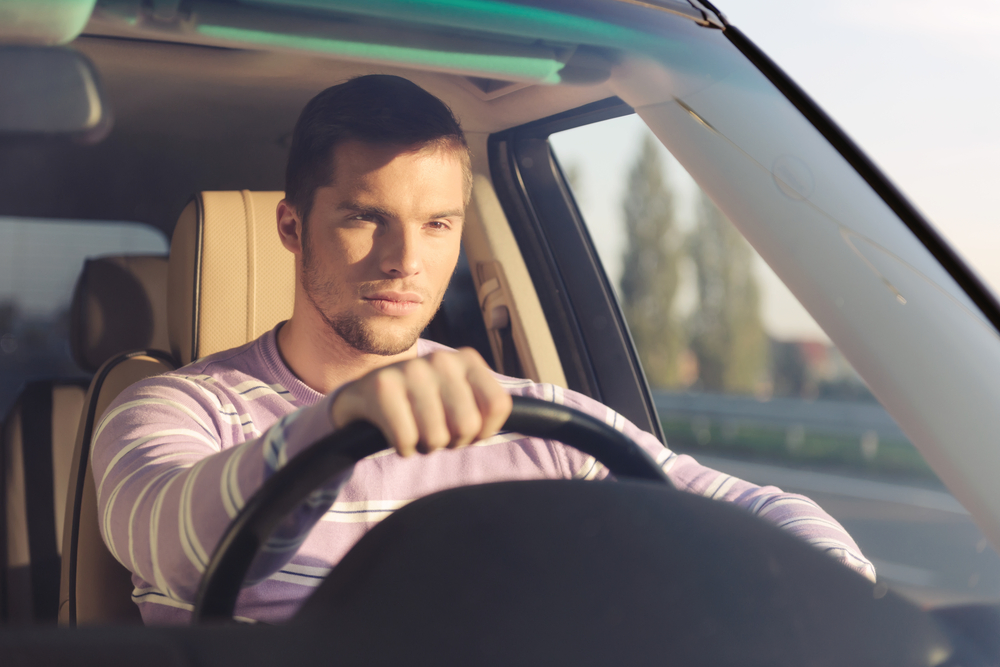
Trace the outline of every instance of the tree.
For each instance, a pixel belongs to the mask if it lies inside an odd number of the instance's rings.
[[[766,367],[768,350],[760,314],[760,291],[752,271],[753,251],[747,242],[703,192],[698,206],[697,225],[688,237],[687,250],[695,266],[699,306],[689,322],[690,346],[698,361],[700,387],[705,390],[744,393],[753,392]]]
[[[665,169],[652,136],[646,135],[637,158],[629,173],[627,193],[623,201],[627,243],[623,258],[623,272],[620,283],[622,306],[648,380],[652,386],[667,387],[678,384],[678,357],[681,347],[681,330],[672,312],[679,279],[677,266],[679,251],[676,235],[673,195],[665,180]]]

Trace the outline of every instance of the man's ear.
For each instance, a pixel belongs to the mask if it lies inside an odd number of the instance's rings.
[[[296,255],[301,256],[302,250],[302,221],[294,206],[287,199],[282,199],[278,204],[276,209],[277,227],[282,243],[288,250]]]

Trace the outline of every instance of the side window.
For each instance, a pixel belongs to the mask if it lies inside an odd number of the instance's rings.
[[[634,114],[553,134],[549,141],[617,297],[638,352],[669,447],[707,464],[758,484],[771,484],[810,496],[846,526],[878,570],[880,578],[899,591],[928,604],[1000,598],[1000,559],[959,503],[949,493],[841,353],[769,267]]]
[[[143,254],[166,254],[170,246],[161,232],[149,226],[136,223],[43,220],[7,217],[0,217],[0,415],[5,414],[23,382],[30,378],[86,376],[72,360],[69,351],[69,309],[74,286],[86,259],[106,255]]]

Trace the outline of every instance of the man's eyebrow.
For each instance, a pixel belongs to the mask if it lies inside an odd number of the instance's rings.
[[[392,212],[377,205],[366,205],[353,201],[345,201],[340,204],[337,209],[378,216],[385,218],[390,218],[394,217]]]
[[[429,216],[429,219],[448,218],[460,218],[464,219],[465,212],[461,209],[457,209],[449,211],[438,213]]]

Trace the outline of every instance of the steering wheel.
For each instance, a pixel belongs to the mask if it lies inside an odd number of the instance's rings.
[[[659,664],[667,654],[673,664],[863,665],[902,664],[997,664],[917,607],[868,581],[798,538],[735,505],[688,493],[674,492],[661,469],[632,441],[606,424],[563,406],[517,397],[505,430],[561,441],[603,462],[617,477],[659,482],[605,484],[563,480],[502,482],[449,489],[416,500],[376,525],[346,554],[288,624],[271,629],[271,643],[243,650],[270,665],[297,655],[335,655],[344,663],[438,665],[551,663],[592,664]],[[194,621],[231,619],[242,582],[258,550],[287,515],[333,475],[387,446],[375,427],[358,422],[310,446],[269,479],[242,510],[217,547],[200,587]]]
[[[356,422],[321,439],[294,457],[253,495],[230,525],[214,552],[200,585],[191,622],[230,620],[245,577],[258,551],[284,519],[316,489],[337,474],[349,469],[360,460],[387,448],[387,442],[379,430],[368,422]],[[666,475],[647,453],[627,436],[595,418],[568,407],[536,399],[514,396],[512,411],[502,430],[563,442],[597,459],[616,477],[652,481],[672,487]]]

